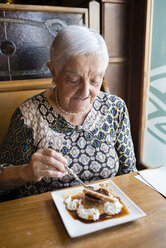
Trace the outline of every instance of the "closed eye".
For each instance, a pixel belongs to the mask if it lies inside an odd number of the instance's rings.
[[[89,80],[94,84],[96,84],[100,82],[93,80]]]
[[[102,80],[102,77],[99,77],[95,78],[91,78],[90,81],[91,83],[96,84],[100,84]]]
[[[70,82],[72,84],[76,84],[80,82],[80,77],[69,77],[71,76],[65,78],[66,82]]]
[[[76,84],[80,82],[80,79],[76,79],[78,80],[68,80],[71,82],[69,83]]]

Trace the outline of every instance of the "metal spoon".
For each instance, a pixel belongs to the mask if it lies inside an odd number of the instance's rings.
[[[84,187],[88,189],[92,189],[93,191],[93,187],[92,186],[88,186],[84,184],[82,180],[74,173],[72,169],[71,169],[67,166],[65,166],[65,167],[69,174],[70,174],[78,181],[80,181],[78,182],[84,186]]]

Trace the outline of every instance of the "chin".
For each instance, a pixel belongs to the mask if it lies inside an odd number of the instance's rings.
[[[85,102],[77,101],[77,103],[76,101],[72,107],[74,108],[69,109],[71,110],[72,109],[72,112],[77,112],[75,113],[84,112],[89,112],[92,107],[92,104]]]

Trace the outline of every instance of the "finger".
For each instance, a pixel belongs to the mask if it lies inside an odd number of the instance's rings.
[[[41,167],[41,170],[51,170],[58,171],[58,169],[54,166],[48,165],[50,164],[45,164],[43,163]]]
[[[56,170],[57,170],[63,173],[67,170],[66,169],[64,165],[65,164],[63,164],[57,160],[52,157],[46,156],[45,155],[42,159],[42,162],[47,165],[47,169]]]
[[[48,164],[54,167],[55,167],[61,171],[62,170],[64,172],[66,170],[64,165],[66,165],[68,161],[66,160],[68,159],[64,158],[62,154],[57,152],[56,151],[52,149],[47,148],[45,149],[39,150],[40,153],[44,155],[48,156],[55,159],[56,160],[51,159],[50,161],[47,162],[49,163],[45,162]],[[50,158],[45,158],[48,159]]]
[[[55,150],[48,148],[44,148],[46,149],[39,149],[38,151],[43,154],[54,158],[58,160],[60,162],[64,164],[64,165],[67,164],[67,159],[63,157],[64,156],[60,153],[55,151]]]
[[[41,171],[40,175],[42,176],[40,177],[48,177],[61,178],[67,174],[66,172],[63,173],[59,171],[51,170],[43,170],[45,171]]]
[[[63,174],[66,170],[64,164],[62,162],[51,156],[50,157],[46,151],[46,153],[42,151],[39,151],[37,155],[37,153],[32,156],[37,158],[35,159],[39,161],[40,161],[41,165],[42,163],[41,169],[44,170],[49,168],[46,168],[46,166],[54,167],[57,170],[61,171]],[[51,154],[53,153],[48,153]],[[48,155],[45,155],[46,154]]]

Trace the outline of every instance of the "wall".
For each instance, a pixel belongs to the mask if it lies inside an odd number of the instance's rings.
[[[102,3],[102,34],[106,42],[108,47],[109,57],[109,64],[106,72],[105,79],[108,85],[110,92],[119,96],[127,102],[127,84],[128,50],[128,32],[129,34],[128,25],[128,14],[129,6],[127,0],[118,0],[110,1],[112,0],[107,1],[103,0]]]

